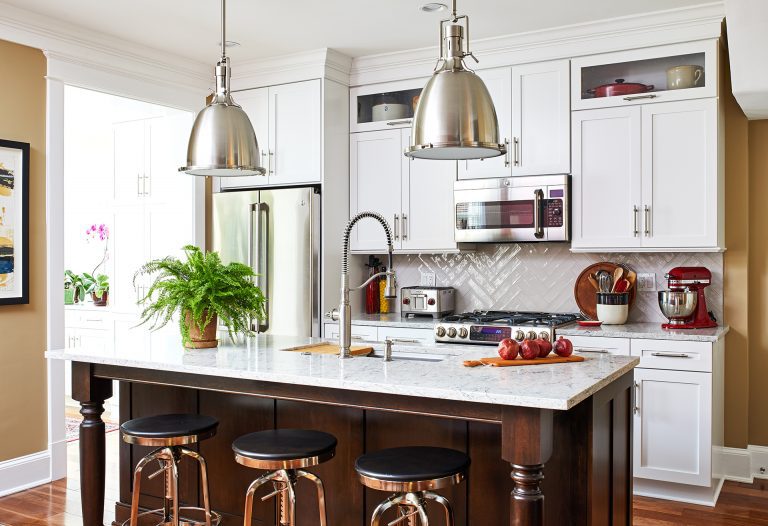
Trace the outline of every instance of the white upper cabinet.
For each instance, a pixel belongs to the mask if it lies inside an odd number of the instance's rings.
[[[512,136],[511,143],[512,175],[538,175],[571,173],[570,124],[570,64],[568,60],[560,60],[522,65],[512,67]]]
[[[696,98],[717,97],[719,40],[713,39],[581,57],[571,60],[572,76],[572,109],[576,110],[672,101]],[[627,86],[616,88],[621,94],[606,93],[605,85],[623,83]]]
[[[640,230],[641,184],[641,147],[640,136],[641,110],[638,106],[574,112],[573,118],[572,233],[572,248],[596,248],[639,247],[641,243]]]
[[[393,229],[395,252],[434,252],[455,251],[457,247],[454,237],[453,185],[456,175],[456,161],[410,160],[402,154],[410,139],[410,128],[354,133],[350,137],[350,211],[351,217],[362,211],[380,212]],[[358,252],[383,252],[386,248],[386,239],[380,226],[374,221],[366,219],[359,222],[352,232],[350,249]]]
[[[643,106],[642,139],[643,194],[644,217],[643,245],[661,248],[692,247],[721,247],[718,224],[721,206],[718,200],[722,193],[718,191],[718,126],[717,99],[696,99]]]
[[[148,168],[145,153],[148,140],[146,130],[147,124],[145,120],[136,120],[115,124],[113,128],[114,143],[114,198],[116,202],[127,203],[135,203],[144,198]]]
[[[402,206],[401,170],[403,156],[401,131],[396,129],[362,133],[354,133],[350,135],[350,212],[351,217],[362,211],[378,212],[388,221],[395,234],[395,248],[400,249],[399,229]],[[380,251],[386,248],[386,238],[380,225],[374,220],[364,219],[352,230],[351,249],[361,251]]]
[[[454,222],[455,222],[453,184],[456,178],[456,162],[419,159],[410,159],[402,155],[402,187],[401,248],[407,251],[427,251],[452,250],[456,249]],[[403,149],[409,145],[411,130],[402,129]]]
[[[510,141],[512,129],[512,73],[510,67],[477,71],[477,75],[483,80],[491,96],[495,107],[499,125],[499,139],[501,143]],[[494,178],[505,177],[512,175],[511,169],[510,156],[513,152],[511,144],[507,144],[508,154],[482,160],[474,160],[458,161],[458,179]]]
[[[411,126],[416,106],[422,90],[429,78],[384,83],[351,88],[349,95],[350,111],[350,132],[357,132],[409,127]]]
[[[718,141],[718,100],[711,98],[573,112],[573,250],[590,251],[641,249],[645,251],[719,251],[724,247],[722,222],[723,208],[721,157]]]
[[[267,171],[266,176],[232,177],[219,179],[221,189],[236,188],[245,188],[270,185],[291,185],[305,183],[316,183],[321,181],[321,161],[322,127],[321,121],[322,89],[320,79],[242,91],[234,94],[235,101],[241,105],[251,119],[259,144],[262,165]]]

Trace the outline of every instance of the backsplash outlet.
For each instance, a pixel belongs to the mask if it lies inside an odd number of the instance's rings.
[[[719,253],[620,253],[598,254],[571,253],[567,243],[534,243],[529,244],[501,244],[479,245],[476,251],[448,254],[396,255],[394,260],[399,287],[420,284],[422,273],[434,272],[437,286],[454,286],[457,290],[456,311],[461,312],[475,309],[534,310],[570,312],[579,312],[572,293],[575,280],[586,266],[599,261],[608,261],[624,264],[636,271],[656,274],[656,290],[666,289],[666,283],[663,277],[669,269],[678,266],[706,266],[713,273],[713,284],[706,289],[708,305],[720,323],[723,323],[723,255]],[[656,292],[638,292],[635,304],[630,314],[630,321],[661,322],[666,320],[659,310]]]

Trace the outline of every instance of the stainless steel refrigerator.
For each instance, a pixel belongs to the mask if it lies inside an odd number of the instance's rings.
[[[248,264],[258,275],[257,282],[267,297],[267,319],[253,325],[254,330],[262,333],[307,336],[320,336],[320,276],[319,269],[320,233],[320,200],[319,189],[312,187],[266,190],[231,191],[213,194],[212,235],[212,249],[218,252],[225,263],[236,261]]]

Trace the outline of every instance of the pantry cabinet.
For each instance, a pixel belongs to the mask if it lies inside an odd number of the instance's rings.
[[[221,189],[246,188],[273,185],[292,185],[306,183],[319,183],[321,179],[321,168],[322,126],[321,121],[322,99],[321,80],[311,80],[243,91],[234,94],[235,101],[241,105],[251,120],[260,146],[261,164],[267,171],[266,176],[227,177],[218,179]]]
[[[394,249],[398,252],[453,251],[458,248],[454,238],[453,184],[456,177],[456,163],[452,161],[411,160],[402,154],[410,141],[410,128],[403,128],[350,134],[350,216],[363,211],[372,211],[381,214],[388,222],[393,231]],[[386,247],[386,239],[380,225],[374,221],[367,219],[359,222],[352,232],[351,251],[368,253],[383,251]]]
[[[573,249],[579,251],[623,250],[662,251],[716,251],[723,249],[723,204],[721,156],[718,139],[718,99],[710,98],[579,111],[573,112]]]

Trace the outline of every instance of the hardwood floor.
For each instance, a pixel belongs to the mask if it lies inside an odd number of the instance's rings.
[[[634,498],[634,526],[768,526],[768,480],[758,480],[753,484],[726,482],[716,508],[641,497]],[[68,478],[16,494],[0,498],[0,525],[15,526],[82,526],[80,510],[78,466],[78,442],[70,442],[68,446]],[[107,435],[107,473],[117,473],[119,433],[113,432]],[[117,479],[108,475],[106,493],[105,524],[110,524],[114,518],[112,503],[118,499]]]

